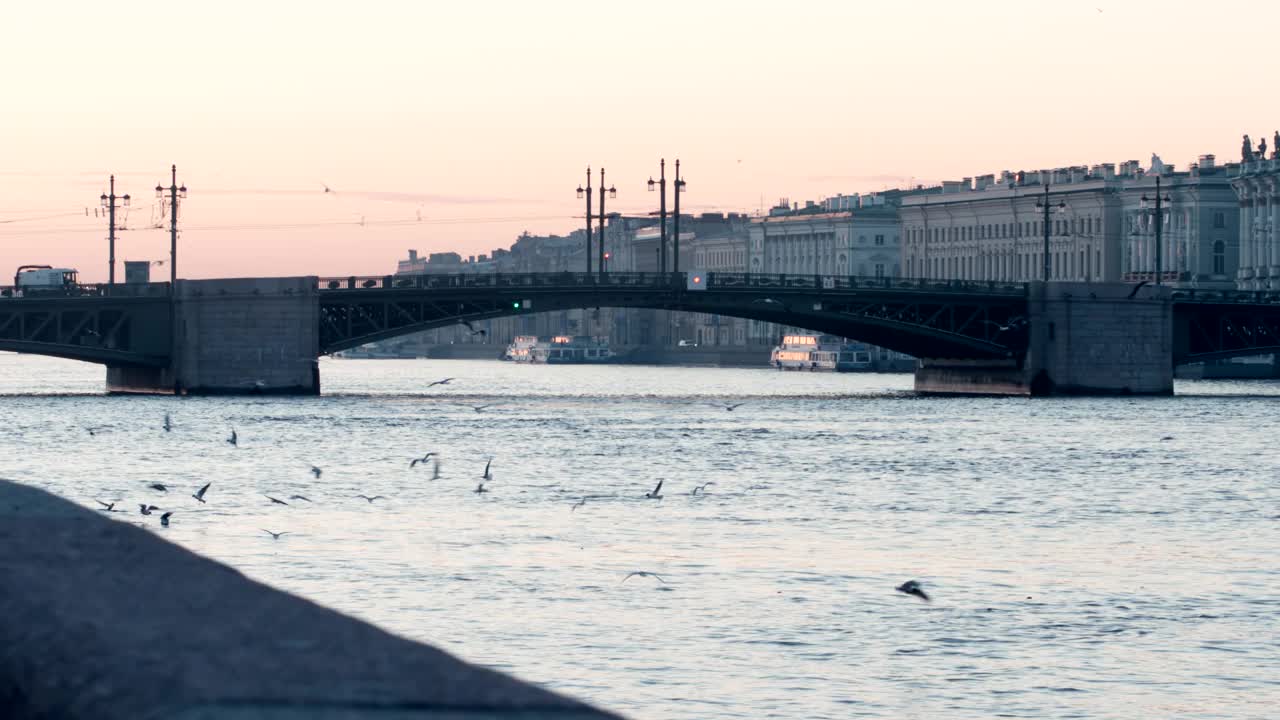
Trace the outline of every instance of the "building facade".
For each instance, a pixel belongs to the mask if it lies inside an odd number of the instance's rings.
[[[1045,271],[1045,234],[1048,229],[1048,274],[1050,280],[1107,281],[1154,280],[1157,266],[1155,200],[1158,177],[1161,199],[1160,271],[1164,282],[1196,287],[1229,287],[1235,282],[1238,238],[1231,178],[1235,165],[1217,166],[1213,155],[1205,155],[1183,173],[1153,157],[1151,168],[1144,170],[1137,161],[1046,170],[988,175],[943,183],[903,200],[901,214],[903,226],[902,265],[906,275],[913,278],[1024,282],[1043,278]],[[1049,213],[1045,220],[1046,188]]]
[[[1237,278],[1238,288],[1249,290],[1280,290],[1280,158],[1274,151],[1269,159],[1253,157],[1241,164],[1232,184],[1238,197],[1238,212],[1240,257]]]

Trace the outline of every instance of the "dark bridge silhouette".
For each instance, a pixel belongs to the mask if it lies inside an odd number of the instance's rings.
[[[1045,361],[1060,375],[1078,375],[1090,360],[1077,358],[1084,348],[1095,358],[1111,347],[1120,372],[1138,356],[1147,368],[1280,351],[1280,293],[1190,290],[1104,284],[971,282],[835,276],[716,273],[535,273],[314,278],[261,278],[179,281],[175,294],[167,283],[140,285],[83,285],[64,290],[19,294],[12,288],[0,288],[0,349],[102,363],[139,388],[185,392],[209,383],[231,393],[239,388],[278,387],[283,391],[319,391],[313,363],[318,356],[407,333],[497,317],[581,308],[649,308],[747,318],[852,338],[929,360],[945,360],[941,374],[952,379],[958,368],[1002,368],[1037,374]],[[1141,343],[1129,330],[1130,317],[1143,326]],[[288,364],[277,380],[262,379]]]

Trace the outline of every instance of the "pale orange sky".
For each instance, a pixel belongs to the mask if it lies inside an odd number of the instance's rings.
[[[6,69],[0,104],[0,276],[24,262],[76,267],[88,281],[106,278],[106,221],[88,216],[112,171],[135,205],[116,249],[118,260],[167,258],[168,233],[147,228],[156,185],[173,162],[191,193],[183,206],[180,276],[388,273],[407,248],[478,253],[509,245],[521,230],[565,233],[581,225],[582,204],[573,196],[585,166],[605,166],[620,195],[608,209],[643,213],[657,207],[644,185],[662,156],[682,159],[689,184],[686,208],[753,211],[784,196],[796,200],[1014,169],[1148,159],[1153,151],[1181,168],[1203,152],[1236,161],[1242,132],[1269,141],[1280,124],[1280,65],[1274,49],[1280,2],[1097,1],[1045,3],[1008,0],[885,2],[488,2],[444,7],[428,2],[8,3],[0,12],[0,61]]]

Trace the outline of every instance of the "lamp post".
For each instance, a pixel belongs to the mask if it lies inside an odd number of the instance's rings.
[[[587,182],[585,189],[579,184],[576,192],[579,199],[583,198],[585,191],[586,205],[586,272],[590,275],[592,266],[591,255],[592,221],[592,198],[591,171],[589,165],[586,170]]]
[[[1042,201],[1037,201],[1036,209],[1043,210],[1043,281],[1048,282],[1051,276],[1050,241],[1051,232],[1050,215],[1052,206],[1049,200],[1050,185],[1046,184],[1044,188],[1044,197]],[[1056,207],[1058,214],[1065,214],[1067,207],[1065,201],[1060,201]]]
[[[656,184],[652,177],[648,180],[648,191],[654,191],[656,186],[660,193],[660,229],[659,262],[659,273],[666,273],[666,246],[667,242],[666,219],[666,192],[665,169],[665,159],[660,159],[660,179]]]
[[[673,195],[674,203],[673,233],[674,237],[673,244],[673,272],[679,273],[680,243],[679,223],[680,221],[680,194],[685,191],[685,182],[680,176],[680,162],[677,158],[675,165],[675,175]]]
[[[100,197],[101,206],[107,210],[109,225],[109,268],[108,285],[115,285],[115,270],[116,266],[115,253],[115,235],[116,231],[115,214],[117,197],[114,191],[114,174],[109,177],[109,194],[104,193]],[[122,202],[121,207],[128,207],[130,203],[130,197],[128,193],[119,198]]]
[[[171,170],[171,186],[167,189],[170,195],[168,202],[170,210],[171,255],[170,260],[171,279],[170,294],[176,294],[176,280],[177,270],[176,259],[177,237],[177,223],[179,200],[187,198],[187,189],[185,184],[179,187],[176,180],[176,165],[172,165]],[[159,184],[155,187],[157,198],[163,200],[166,189]]]
[[[1161,193],[1161,176],[1157,175],[1156,180],[1156,190],[1154,204],[1155,246],[1155,285],[1162,285],[1162,230],[1164,222],[1162,205],[1166,203],[1172,204],[1171,198]],[[1140,207],[1145,211],[1151,202],[1145,194],[1140,199]]]
[[[605,244],[606,217],[605,208],[606,187],[605,184],[605,170],[602,166],[600,173],[599,214],[599,237],[598,250],[599,258],[598,267],[599,273],[603,276],[605,269],[605,254],[604,250]],[[610,186],[607,191],[610,198],[616,198],[616,188]]]

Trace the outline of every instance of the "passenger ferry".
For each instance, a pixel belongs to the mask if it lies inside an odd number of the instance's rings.
[[[794,370],[852,372],[873,370],[871,346],[861,343],[852,343],[835,336],[802,334],[798,335],[784,335],[782,344],[772,350],[770,364],[780,370]]]
[[[608,362],[614,358],[607,339],[588,336],[553,336],[547,351],[546,362],[550,364],[591,364]]]
[[[502,359],[515,362],[534,363],[547,362],[547,346],[539,342],[538,336],[516,336],[506,350]]]

